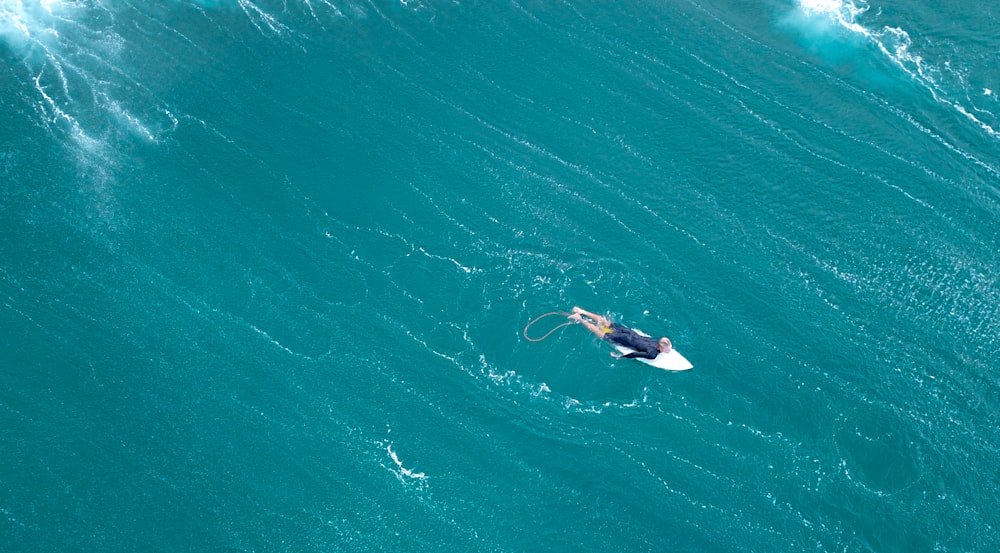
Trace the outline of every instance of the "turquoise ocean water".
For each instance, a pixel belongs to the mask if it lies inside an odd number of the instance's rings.
[[[375,551],[994,552],[1000,548],[1000,17],[994,3],[872,0],[562,2],[409,0],[0,0],[0,551]],[[523,339],[522,328],[536,316],[577,304],[655,334],[667,334],[696,367],[674,374],[608,356],[609,349],[579,327],[565,327],[538,344]]]

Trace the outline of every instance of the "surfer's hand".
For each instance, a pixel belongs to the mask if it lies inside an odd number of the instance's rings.
[[[622,354],[621,354],[617,352],[610,352],[609,355],[614,358],[617,359],[618,359],[622,358]]]

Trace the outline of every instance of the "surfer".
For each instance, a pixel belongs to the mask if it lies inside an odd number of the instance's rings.
[[[567,317],[582,324],[598,337],[615,344],[634,350],[634,352],[623,355],[616,352],[611,353],[612,357],[655,359],[661,353],[669,353],[673,346],[668,338],[662,337],[658,340],[645,336],[623,325],[611,321],[605,317],[582,309],[578,307],[573,307],[573,313]]]

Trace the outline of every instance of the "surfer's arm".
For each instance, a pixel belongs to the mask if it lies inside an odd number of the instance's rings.
[[[641,358],[650,359],[654,359],[658,356],[659,352],[641,351],[637,351],[622,355],[622,357],[630,359]]]

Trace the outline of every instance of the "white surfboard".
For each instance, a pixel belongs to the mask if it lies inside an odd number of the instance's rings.
[[[661,369],[673,371],[680,371],[692,369],[693,365],[681,354],[676,349],[672,349],[669,353],[660,353],[655,359],[639,358],[633,358],[636,360]],[[615,349],[624,354],[633,353],[636,351],[621,345],[614,344]]]

